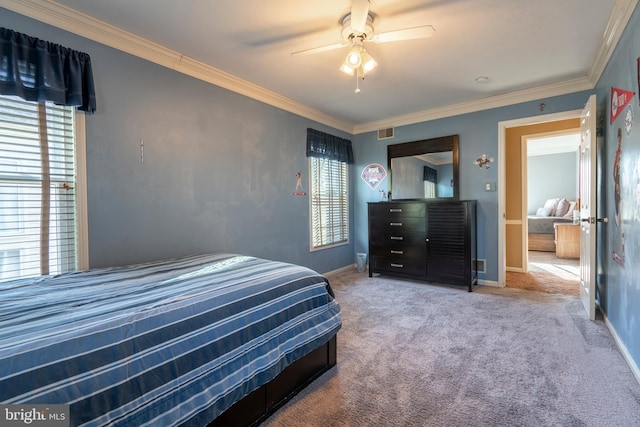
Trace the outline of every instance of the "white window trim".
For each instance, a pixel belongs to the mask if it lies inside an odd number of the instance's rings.
[[[77,216],[76,220],[77,228],[76,232],[77,244],[77,266],[79,270],[85,270],[89,268],[88,220],[87,197],[86,151],[86,136],[85,113],[80,111],[76,111],[75,116],[76,172],[76,212]]]

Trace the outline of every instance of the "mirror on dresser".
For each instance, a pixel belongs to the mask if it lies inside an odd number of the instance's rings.
[[[388,165],[390,173],[390,195],[393,200],[447,198],[455,200],[459,200],[458,167],[458,135],[451,135],[442,137],[389,145],[387,149],[388,153]]]

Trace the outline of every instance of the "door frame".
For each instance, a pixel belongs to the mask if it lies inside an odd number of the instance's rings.
[[[506,154],[506,133],[509,128],[543,123],[563,120],[580,118],[582,109],[562,112],[503,121],[498,122],[498,284],[501,288],[506,286],[506,256],[505,252],[506,244],[506,194],[505,190],[506,174],[506,166],[505,162]]]

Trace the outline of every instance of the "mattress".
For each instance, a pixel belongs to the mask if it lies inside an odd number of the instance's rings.
[[[572,218],[562,217],[533,216],[528,216],[528,234],[548,234],[555,235],[554,227],[554,223],[570,223],[574,220]]]
[[[193,425],[202,426],[253,390],[273,379],[286,366],[328,341],[341,328],[340,309],[327,279],[312,270],[296,265],[231,254],[209,254],[123,267],[109,268],[0,282],[0,402],[7,404],[68,404],[72,426]]]

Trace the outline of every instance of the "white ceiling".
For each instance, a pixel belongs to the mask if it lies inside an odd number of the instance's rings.
[[[346,54],[347,48],[306,56],[290,56],[291,52],[341,42],[339,21],[350,11],[350,0],[108,0],[0,0],[1,6],[77,33],[288,110],[353,133],[409,123],[496,106],[536,99],[593,88],[637,0],[369,0],[375,33],[430,24],[436,29],[431,38],[381,44],[367,43],[366,48],[380,65],[360,83],[361,93],[355,94],[355,79],[340,72],[338,68]],[[479,75],[489,77],[484,85],[474,82]]]
[[[580,144],[581,136],[579,132],[570,134],[547,136],[527,139],[527,156],[534,156],[563,153],[577,152]]]

